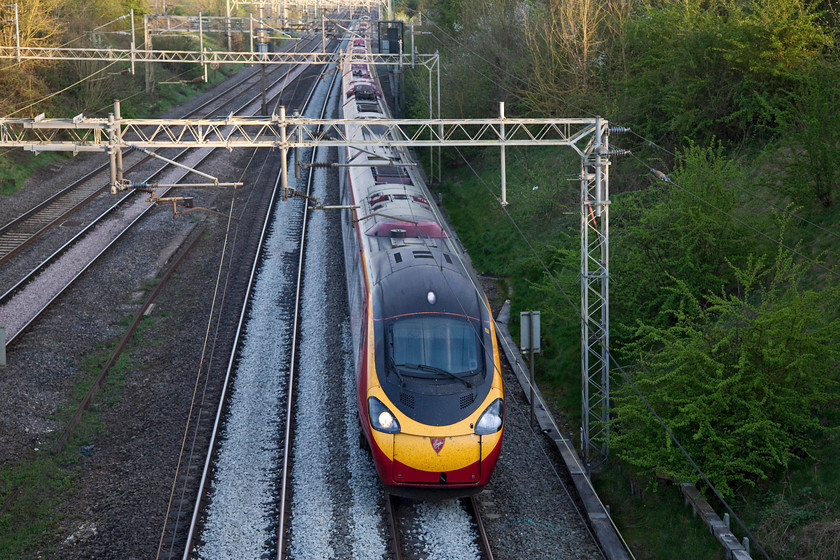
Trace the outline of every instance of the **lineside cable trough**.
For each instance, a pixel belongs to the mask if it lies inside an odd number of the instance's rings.
[[[730,529],[729,513],[724,514],[724,519],[722,520],[692,482],[680,483],[680,490],[684,497],[685,504],[692,506],[692,513],[695,517],[699,515],[710,531],[726,550],[726,559],[737,560],[750,560],[750,542],[747,536],[740,543]]]

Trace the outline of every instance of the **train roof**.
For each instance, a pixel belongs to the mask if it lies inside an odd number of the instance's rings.
[[[380,308],[374,313],[383,318],[422,313],[449,314],[463,315],[477,319],[483,316],[483,307],[469,275],[464,271],[463,264],[445,247],[408,244],[375,254],[373,265],[377,282],[373,287],[375,300]]]
[[[480,304],[472,277],[440,217],[413,159],[405,148],[386,145],[364,148],[346,147],[346,159],[354,203],[358,206],[355,217],[365,252],[372,287],[380,293],[386,316],[398,314],[400,309],[422,309],[426,312],[460,313],[475,317],[481,316]],[[345,118],[387,118],[389,113],[373,66],[356,62],[342,68],[342,108]],[[372,125],[361,131],[368,140],[374,134],[381,136],[389,131],[384,125]],[[352,42],[352,50],[367,49],[367,43],[357,39]],[[429,292],[435,292],[434,304],[425,300]],[[360,132],[348,130],[348,136]],[[428,274],[431,267],[437,270]]]

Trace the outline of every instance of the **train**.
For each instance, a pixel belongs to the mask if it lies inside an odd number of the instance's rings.
[[[358,411],[363,443],[370,449],[379,478],[389,494],[419,499],[463,497],[479,493],[489,481],[500,455],[504,426],[504,393],[496,334],[490,305],[463,251],[440,212],[409,149],[384,144],[373,148],[340,148],[339,179],[342,203],[342,230],[353,345]],[[341,65],[341,114],[344,119],[387,119],[391,116],[379,82],[375,65],[349,61]],[[362,54],[371,51],[371,24],[363,20],[356,26],[347,46],[351,53]]]

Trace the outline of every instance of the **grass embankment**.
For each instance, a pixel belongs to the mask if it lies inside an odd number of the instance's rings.
[[[446,211],[480,274],[498,278],[502,293],[508,293],[512,303],[511,331],[517,340],[519,310],[542,310],[542,353],[536,358],[536,375],[542,391],[551,406],[565,417],[576,433],[580,425],[581,407],[580,353],[579,214],[579,184],[576,179],[579,161],[573,153],[564,154],[558,149],[508,150],[507,167],[508,212],[529,241],[525,242],[496,200],[500,193],[499,157],[491,151],[471,162],[481,176],[480,180],[462,161],[452,162],[442,184],[437,187]],[[777,558],[832,558],[840,551],[837,495],[840,488],[840,463],[833,459],[840,455],[838,441],[830,434],[806,457],[755,489],[741,489],[744,493],[731,504],[757,538]],[[637,559],[669,558],[698,559],[723,558],[723,549],[684,504],[677,488],[666,482],[650,482],[634,479],[613,459],[594,480],[603,501],[611,506],[612,514]],[[528,242],[551,269],[558,283],[549,282]],[[838,426],[840,419],[826,416],[825,425]],[[614,206],[623,197],[620,193],[610,195]],[[814,237],[814,232],[802,231],[802,239]],[[612,325],[617,325],[622,318],[611,315]],[[732,522],[733,531],[739,538],[743,535]],[[611,254],[611,260],[620,259],[622,255]],[[721,517],[724,509],[715,505]]]

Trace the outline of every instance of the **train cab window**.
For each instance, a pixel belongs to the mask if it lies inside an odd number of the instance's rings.
[[[482,373],[484,368],[484,359],[477,321],[451,316],[431,315],[399,317],[392,320],[387,329],[386,341],[390,367],[395,368],[401,376],[434,379],[451,379],[469,383],[468,379],[472,376]]]

